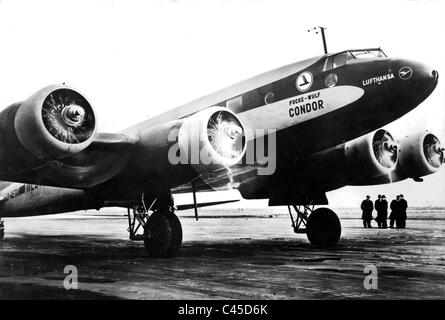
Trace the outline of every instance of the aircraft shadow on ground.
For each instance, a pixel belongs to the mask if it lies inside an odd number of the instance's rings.
[[[47,286],[30,283],[12,283],[2,282],[0,288],[0,300],[49,300],[53,299],[64,300],[82,299],[89,300],[100,300],[119,299],[113,296],[85,290],[66,290],[62,287]]]
[[[0,256],[18,259],[35,260],[69,263],[89,262],[121,259],[127,261],[142,259],[163,260],[149,257],[142,243],[119,239],[112,239],[100,236],[54,235],[28,234],[22,237],[6,238],[0,244]],[[300,256],[308,253],[313,254],[338,255],[344,250],[362,250],[354,245],[354,241],[343,239],[335,248],[317,248],[311,245],[304,239],[279,238],[277,239],[244,239],[201,241],[188,241],[184,242],[177,258],[222,258],[226,259],[235,258],[244,258],[259,255],[281,255]]]

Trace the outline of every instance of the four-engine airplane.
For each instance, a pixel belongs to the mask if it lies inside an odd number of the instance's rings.
[[[173,193],[219,190],[237,188],[245,199],[269,199],[269,205],[287,205],[295,232],[305,233],[314,246],[332,246],[338,243],[341,233],[340,221],[332,210],[322,207],[314,210],[314,206],[327,204],[326,192],[347,185],[370,185],[394,182],[409,178],[417,180],[440,169],[444,159],[444,150],[436,136],[426,131],[410,134],[397,142],[388,131],[379,128],[399,118],[416,107],[432,93],[438,83],[438,72],[419,62],[387,57],[380,48],[344,51],[315,57],[270,71],[144,121],[119,133],[97,133],[96,114],[86,96],[65,85],[53,85],[42,89],[23,101],[12,105],[0,112],[0,179],[7,182],[0,182],[0,217],[17,217],[58,213],[111,206],[127,207],[131,240],[143,240],[150,256],[169,257],[177,255],[182,241],[182,229],[172,199]]]

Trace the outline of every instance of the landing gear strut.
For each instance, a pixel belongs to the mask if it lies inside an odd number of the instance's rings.
[[[306,233],[311,244],[320,247],[331,247],[337,244],[341,235],[341,225],[338,217],[335,212],[327,208],[319,208],[314,210],[314,205],[308,205],[298,206],[294,205],[288,205],[289,214],[291,219],[293,229],[295,233]],[[292,215],[291,207],[295,210],[296,218]]]
[[[173,257],[177,255],[182,242],[182,229],[181,224],[178,218],[175,214],[173,205],[160,203],[155,209],[151,210],[154,206],[156,199],[148,209],[142,200],[142,205],[132,207],[132,211],[128,208],[129,236],[130,240],[143,241],[148,252],[153,257]],[[141,228],[143,233],[137,233]],[[149,210],[153,213],[148,214]]]
[[[129,239],[135,241],[140,241],[144,240],[144,234],[137,234],[141,226],[143,230],[143,228],[147,222],[149,216],[146,210],[141,206],[133,206],[130,210],[129,206],[127,209],[127,213],[129,226],[127,230],[129,233]]]

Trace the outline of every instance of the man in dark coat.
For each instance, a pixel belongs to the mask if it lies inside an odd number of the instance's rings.
[[[367,195],[365,200],[362,201],[361,206],[362,213],[363,227],[366,228],[372,228],[371,224],[372,216],[372,212],[374,208],[373,202],[370,200],[370,196],[368,195]]]
[[[396,199],[392,200],[390,206],[391,212],[389,217],[390,219],[390,228],[393,228],[394,226],[394,222],[399,219],[398,218],[400,215],[400,198],[398,194],[396,197]]]
[[[378,228],[381,228],[381,221],[379,216],[379,212],[381,201],[381,196],[379,193],[377,201],[376,199],[374,203],[374,208],[377,212],[377,217],[376,215],[375,221],[377,222]]]
[[[400,204],[399,209],[400,209],[398,218],[396,222],[397,224],[397,228],[402,228],[402,229],[406,228],[406,222],[407,216],[406,212],[408,205],[406,200],[405,200],[403,195],[399,195],[399,199]]]
[[[375,201],[375,209],[377,212],[377,216],[375,220],[376,220],[379,228],[387,228],[387,217],[388,203],[386,199],[385,195],[378,195],[379,199]]]

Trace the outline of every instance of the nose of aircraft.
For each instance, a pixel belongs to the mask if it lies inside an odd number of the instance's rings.
[[[420,62],[409,60],[398,59],[393,61],[392,68],[395,75],[398,79],[399,86],[404,92],[404,94],[410,96],[411,101],[417,105],[427,98],[434,90],[438,82],[439,75],[437,71],[425,64]]]
[[[414,79],[422,83],[428,88],[434,89],[437,84],[438,80],[438,72],[432,68],[425,64],[419,62],[411,61],[406,62],[412,65],[413,75]],[[399,71],[400,75],[399,75],[402,80],[404,79],[405,71],[403,67]]]

